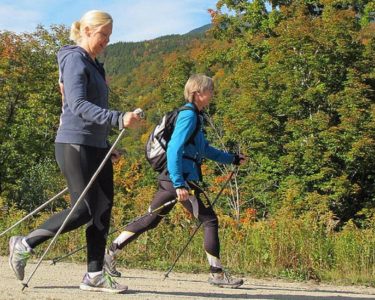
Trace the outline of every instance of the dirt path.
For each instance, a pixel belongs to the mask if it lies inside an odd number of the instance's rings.
[[[9,267],[7,257],[0,257],[1,272],[0,279],[0,299],[33,299],[40,300],[49,299],[89,300],[98,299],[150,299],[154,300],[163,299],[207,299],[211,300],[222,299],[255,299],[310,300],[314,299],[327,300],[375,299],[375,288],[357,287],[343,287],[302,283],[292,283],[279,280],[262,280],[246,278],[244,286],[238,289],[225,289],[213,287],[206,282],[207,274],[193,274],[171,273],[167,280],[163,281],[163,272],[120,269],[124,276],[117,281],[130,287],[128,293],[123,295],[111,295],[103,293],[84,292],[79,290],[78,286],[85,271],[85,264],[61,263],[53,267],[47,262],[42,264],[30,282],[30,287],[21,292],[22,285],[16,279]],[[31,262],[26,269],[26,280],[36,264]]]

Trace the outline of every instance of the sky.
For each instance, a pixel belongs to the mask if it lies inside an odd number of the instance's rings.
[[[96,9],[105,11],[111,14],[114,21],[113,32],[111,38],[111,43],[122,41],[126,42],[147,40],[166,35],[173,34],[183,34],[201,26],[210,23],[210,16],[206,10],[210,8],[215,8],[217,0],[0,0],[0,31],[8,30],[18,33],[29,32],[33,32],[37,25],[42,25],[47,28],[53,24],[64,24],[69,28],[74,21],[78,21],[85,12],[89,10]]]

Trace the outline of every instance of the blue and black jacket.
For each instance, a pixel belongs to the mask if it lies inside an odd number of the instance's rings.
[[[183,110],[178,115],[174,130],[171,139],[168,144],[167,151],[167,170],[174,187],[176,188],[185,186],[185,181],[196,181],[200,180],[200,164],[204,158],[226,164],[233,163],[235,159],[235,155],[217,149],[209,145],[209,144],[205,137],[203,130],[201,126],[194,138],[194,143],[188,143],[198,123],[198,114],[192,110]],[[197,109],[191,102],[185,105]]]

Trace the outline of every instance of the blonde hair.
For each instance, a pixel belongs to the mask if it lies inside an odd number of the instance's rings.
[[[203,92],[207,90],[212,91],[214,90],[214,84],[213,79],[203,74],[193,74],[195,75],[191,75],[187,82],[186,81],[184,92],[184,96],[185,100],[189,102],[193,102],[194,98],[194,93],[197,92]]]
[[[97,10],[92,10],[87,12],[83,15],[79,21],[75,21],[71,26],[70,35],[70,39],[76,43],[77,43],[81,40],[82,36],[82,30],[87,26],[90,28],[95,28],[106,25],[110,23],[112,24],[113,22],[112,16],[105,12]]]

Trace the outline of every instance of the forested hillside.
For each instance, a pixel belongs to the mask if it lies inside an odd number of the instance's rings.
[[[110,83],[112,107],[127,110],[142,107],[148,116],[142,127],[127,134],[120,144],[125,151],[124,156],[115,166],[116,200],[113,217],[114,227],[145,211],[155,188],[155,175],[145,161],[143,154],[144,144],[151,129],[165,112],[183,103],[183,86],[191,73],[205,73],[215,79],[215,98],[207,112],[206,125],[207,135],[213,145],[235,152],[242,152],[249,157],[247,164],[241,168],[218,202],[217,209],[220,218],[223,259],[233,270],[255,275],[374,284],[375,260],[375,31],[375,2],[366,0],[276,1],[219,0],[215,10],[211,10],[212,26],[205,34],[200,31],[185,35],[174,35],[137,43],[118,43],[109,46],[102,57]],[[55,55],[58,48],[67,41],[67,30],[63,28],[40,29],[32,35],[18,35],[2,32],[0,44],[0,207],[0,228],[6,228],[25,211],[35,207],[65,187],[53,159],[53,138],[57,127],[61,101],[57,86],[57,69]],[[193,221],[178,205],[162,227],[143,237],[120,256],[128,265],[166,268],[178,251],[182,240],[188,236]],[[230,168],[206,162],[203,167],[209,194],[213,199],[225,180]],[[201,271],[206,259],[201,248],[202,237],[198,235],[181,261],[181,268]],[[72,249],[83,237],[61,237],[66,249]],[[50,210],[66,205],[67,197]],[[39,220],[21,226],[21,231]]]
[[[123,85],[125,86],[133,81],[133,80],[130,76],[131,71],[144,63],[148,64],[155,60],[161,60],[164,55],[172,53],[183,53],[190,47],[193,40],[203,40],[206,32],[211,26],[207,25],[196,29],[184,35],[171,35],[165,36],[152,40],[140,42],[121,42],[109,45],[102,59],[105,63],[107,75],[113,81],[112,85]]]

